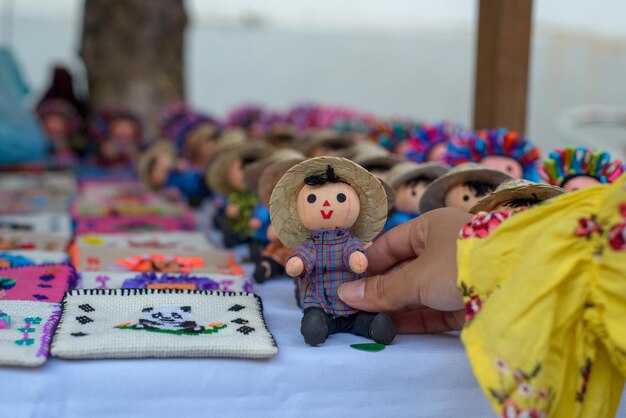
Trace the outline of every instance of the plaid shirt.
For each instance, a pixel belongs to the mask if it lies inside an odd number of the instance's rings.
[[[336,229],[334,230],[313,230],[309,239],[294,252],[294,256],[299,257],[304,263],[304,272],[300,277],[300,294],[303,308],[316,307],[323,309],[326,313],[334,317],[347,316],[357,312],[341,301],[337,294],[337,289],[341,284],[361,278],[360,274],[353,273],[349,267],[349,257],[354,251],[365,251],[359,240],[349,236],[349,229]]]

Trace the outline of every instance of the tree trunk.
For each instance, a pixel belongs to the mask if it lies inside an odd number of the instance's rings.
[[[184,35],[187,17],[182,0],[85,0],[82,41],[80,53],[87,71],[91,107],[96,108],[103,106],[122,106],[137,113],[143,122],[146,135],[151,139],[156,133],[156,124],[159,112],[168,101],[184,99],[184,68],[183,55]]]

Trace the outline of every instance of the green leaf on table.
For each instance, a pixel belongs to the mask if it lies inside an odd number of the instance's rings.
[[[376,352],[381,351],[385,349],[385,345],[377,343],[363,343],[359,344],[353,344],[349,346],[351,347],[358,350],[370,352]]]

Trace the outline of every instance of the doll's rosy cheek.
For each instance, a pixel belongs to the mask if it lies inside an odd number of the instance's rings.
[[[452,188],[446,193],[445,200],[445,205],[448,207],[453,207],[464,210],[468,211],[480,200],[473,191],[469,189],[469,187],[463,185],[459,185]]]
[[[587,176],[579,176],[573,178],[568,181],[562,186],[565,190],[570,191],[591,187],[601,183],[595,178]]]
[[[518,162],[511,158],[502,156],[488,156],[482,159],[481,164],[489,168],[497,170],[505,173],[515,178],[522,178],[523,174],[523,170],[521,166]]]

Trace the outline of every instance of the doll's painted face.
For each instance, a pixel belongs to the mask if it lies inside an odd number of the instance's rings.
[[[300,191],[297,200],[297,207],[298,215],[304,226],[309,230],[324,229],[349,228],[353,226],[359,216],[360,210],[360,201],[357,193],[351,186],[345,183],[328,183],[318,186],[305,185]]]
[[[466,183],[454,186],[447,191],[445,197],[445,207],[453,207],[467,211],[468,211],[485,196],[491,193],[495,189],[493,186],[483,183],[470,181]]]
[[[519,179],[523,178],[523,169],[520,163],[513,159],[508,157],[502,156],[487,156],[481,160],[481,164],[489,168],[497,170],[508,174],[514,178]]]
[[[439,143],[439,144],[434,145],[430,151],[428,153],[427,157],[427,161],[432,162],[445,162],[445,156],[447,149],[447,144],[443,143]]]
[[[394,207],[399,211],[406,213],[418,213],[421,199],[428,184],[428,181],[420,179],[421,180],[410,181],[399,186],[396,190]]]
[[[241,159],[237,159],[231,163],[227,171],[227,179],[229,184],[233,187],[238,190],[244,190],[245,188],[243,167],[244,165]]]
[[[567,191],[572,191],[576,190],[590,187],[595,186],[602,183],[594,177],[586,176],[577,176],[565,181],[561,187]]]
[[[188,134],[185,147],[185,155],[187,155],[192,164],[201,165],[207,162],[214,153],[217,145],[216,138],[216,129],[210,123],[205,123],[197,126]]]
[[[112,121],[110,129],[112,139],[113,138],[122,140],[135,141],[138,134],[138,128],[136,122],[129,119],[123,118],[119,118]]]
[[[150,169],[149,180],[150,186],[157,188],[162,187],[166,182],[170,173],[174,166],[175,162],[171,155],[167,154],[163,154],[156,157],[152,162],[152,166]]]
[[[43,121],[43,125],[46,135],[51,138],[65,137],[69,134],[68,129],[68,125],[66,120],[63,116],[58,114],[53,113],[46,116]]]

